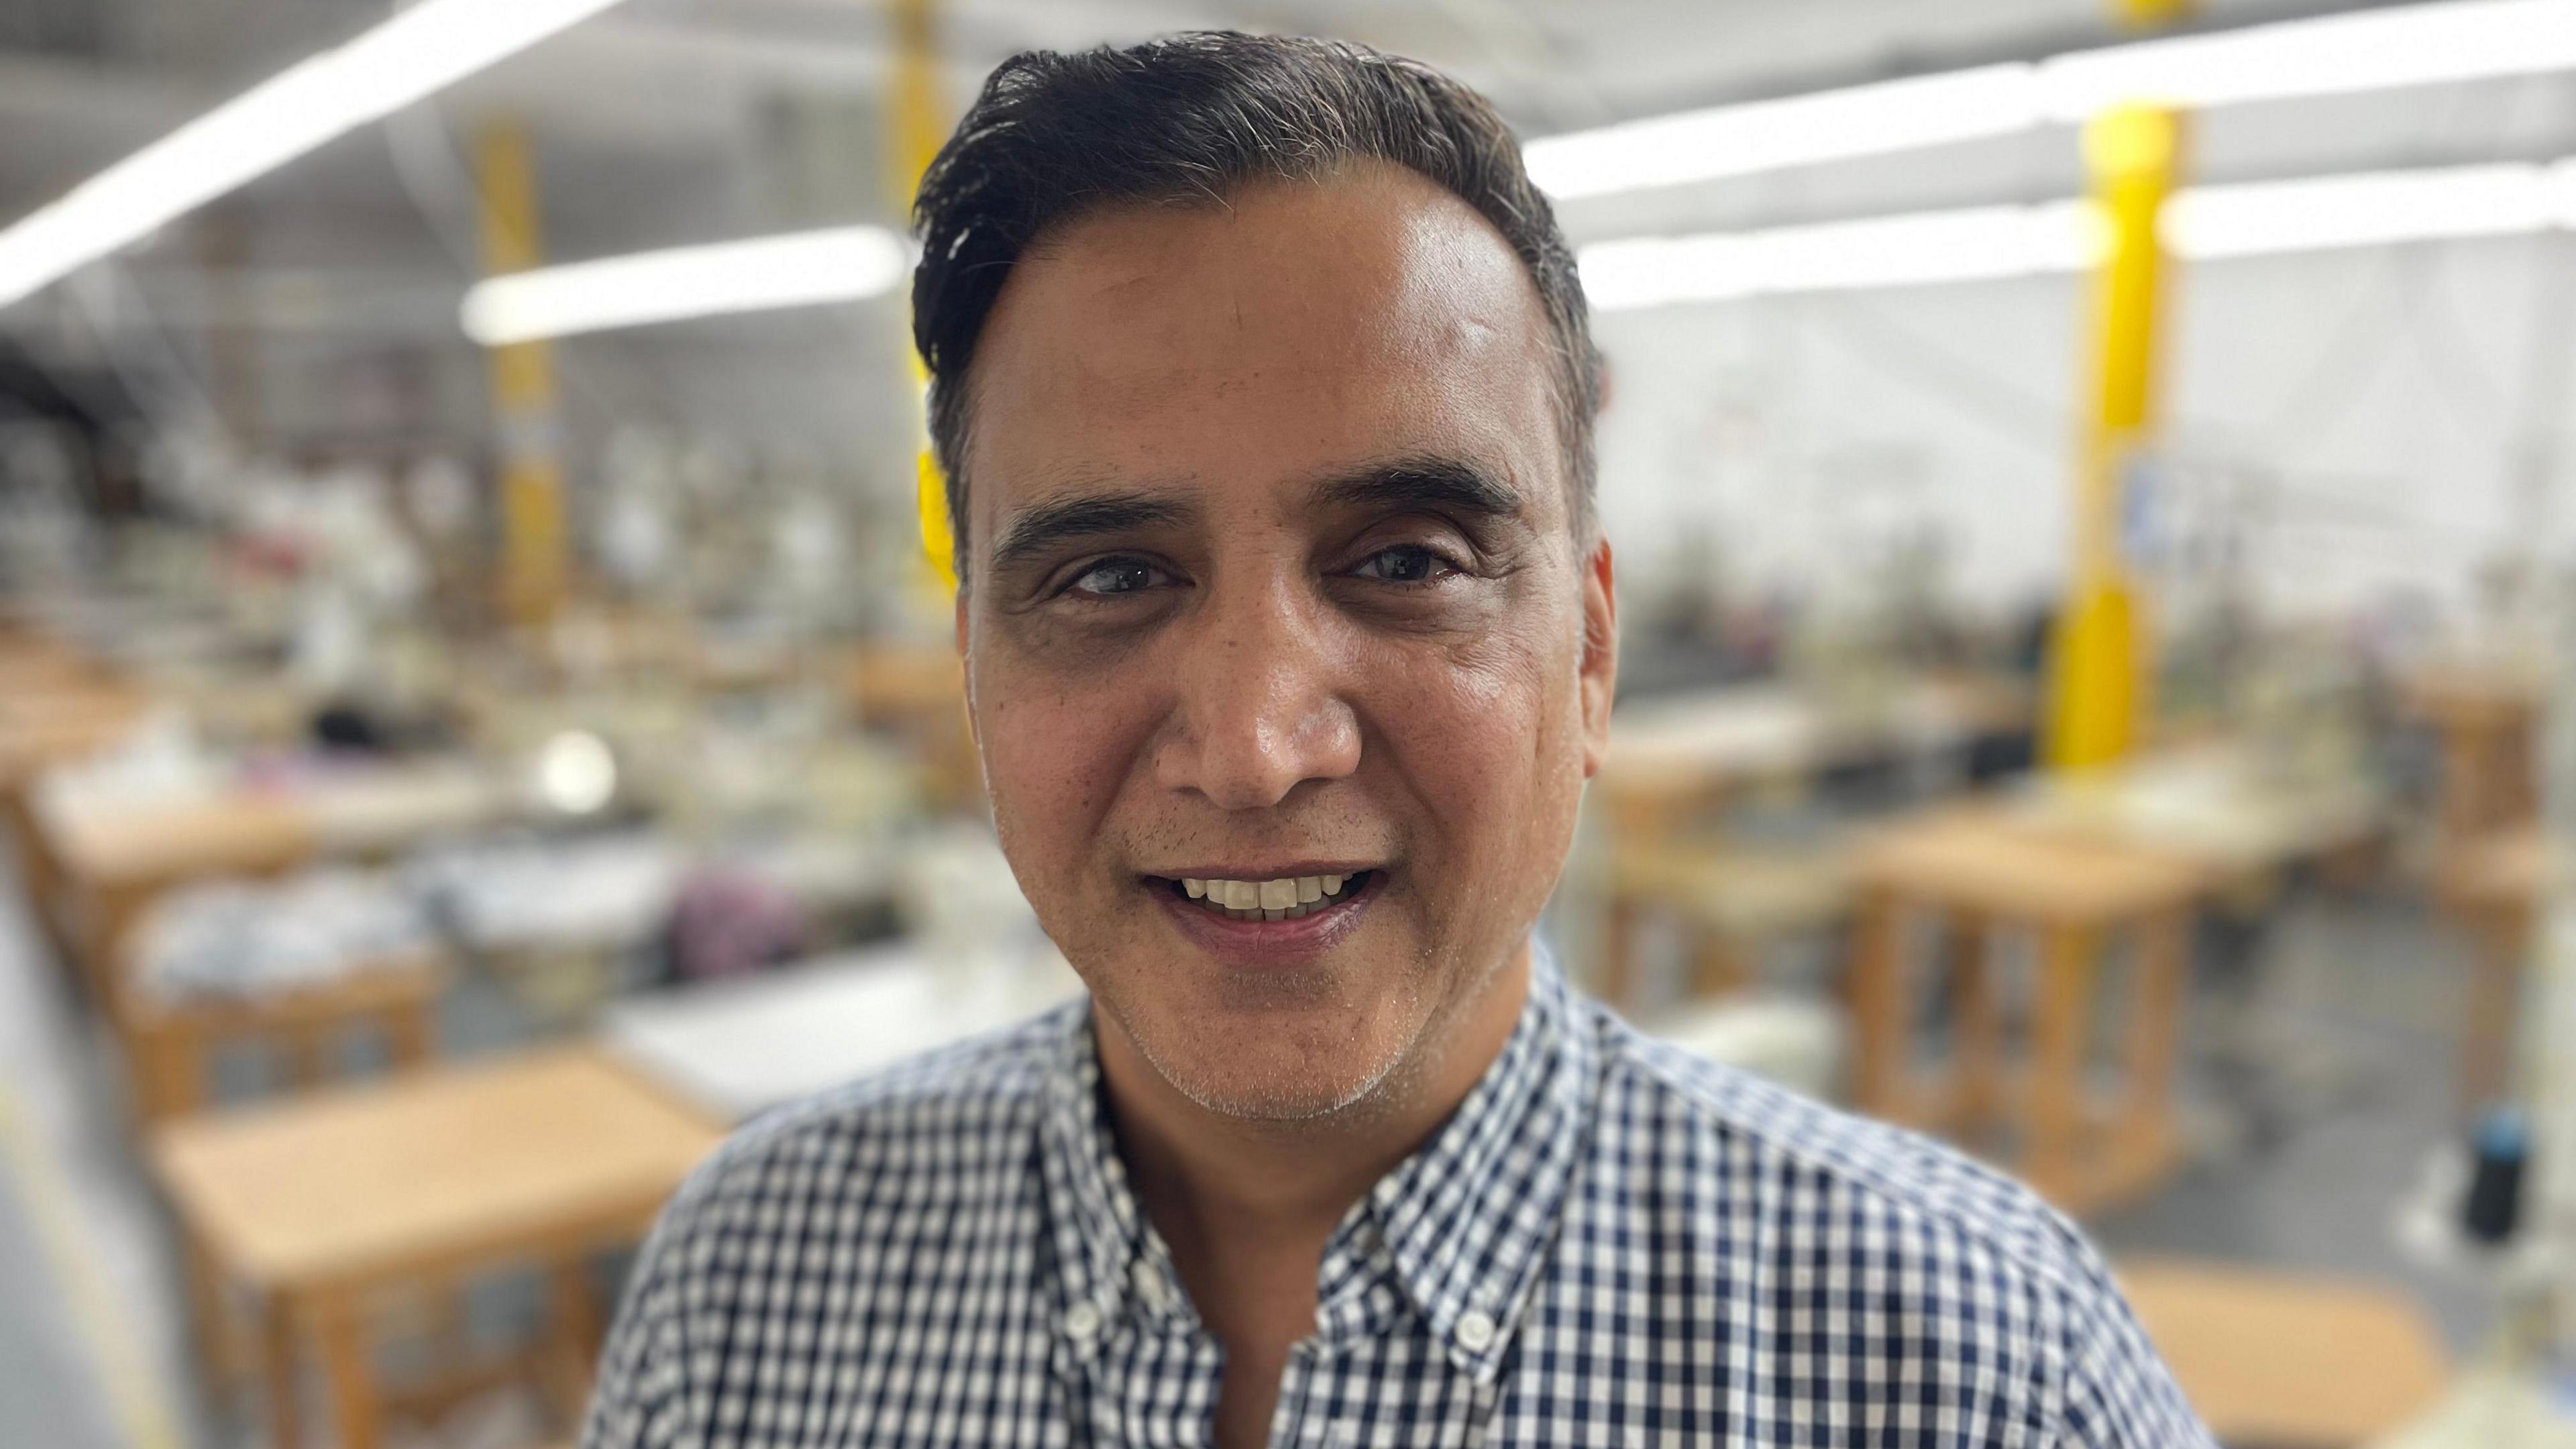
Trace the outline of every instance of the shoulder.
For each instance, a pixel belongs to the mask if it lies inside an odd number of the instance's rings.
[[[2015,1263],[2053,1288],[2079,1290],[2088,1287],[2090,1250],[2068,1222],[2027,1188],[1924,1136],[1840,1111],[1749,1073],[1710,1060],[1645,1034],[1597,1008],[1594,1024],[1602,1055],[1604,1115],[1625,1117],[1629,1128],[1719,1143],[1738,1167],[1759,1173],[1752,1190],[1796,1181],[1809,1198],[1821,1190],[1911,1231],[1982,1247]]]
[[[877,1203],[952,1201],[1016,1188],[1015,1174],[1026,1170],[1050,1071],[1085,1005],[1077,1000],[1018,1025],[940,1048],[816,1096],[771,1110],[736,1131],[691,1177],[667,1208],[659,1237],[696,1236],[738,1225],[783,1230],[780,1213],[829,1207],[842,1217]]]
[[[1836,1281],[1864,1290],[1860,1299],[1928,1320],[1974,1324],[1998,1352],[1984,1366],[2007,1369],[2035,1392],[2026,1408],[2070,1445],[2199,1445],[2207,1442],[2088,1239],[2028,1188],[1920,1135],[1846,1114],[1752,1075],[1644,1036],[1597,1006],[1590,1013],[1600,1052],[1601,1101],[1594,1162],[1629,1185],[1613,1197],[1693,1202],[1742,1241],[1712,1258],[1820,1304],[1837,1295]]]
[[[602,1359],[585,1444],[631,1446],[702,1442],[706,1414],[729,1412],[714,1387],[772,1374],[782,1362],[807,1373],[828,1362],[836,1332],[873,1322],[888,1284],[905,1283],[922,1264],[1000,1273],[1016,1260],[1006,1249],[1028,1234],[1036,1128],[1050,1072],[1083,1006],[1077,1002],[1003,1032],[959,1043],[765,1115],[736,1133],[694,1172],[664,1210],[633,1271]]]

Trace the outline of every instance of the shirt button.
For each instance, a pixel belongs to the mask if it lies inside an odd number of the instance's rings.
[[[1151,1309],[1158,1312],[1167,1311],[1171,1306],[1164,1279],[1147,1263],[1140,1261],[1132,1266],[1131,1279],[1138,1297]]]
[[[1077,1302],[1066,1310],[1063,1320],[1064,1331],[1078,1342],[1088,1342],[1096,1338],[1103,1323],[1099,1310],[1089,1302]]]
[[[1455,1330],[1459,1343],[1470,1352],[1480,1352],[1490,1347],[1496,1339],[1497,1326],[1492,1317],[1480,1310],[1469,1310],[1458,1318]]]

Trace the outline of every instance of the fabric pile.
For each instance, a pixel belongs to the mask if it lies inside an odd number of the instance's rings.
[[[141,925],[133,976],[137,990],[156,1002],[272,997],[324,985],[360,972],[414,959],[436,945],[435,931],[418,899],[386,872],[320,868],[278,883],[219,882],[196,886],[170,895]]]
[[[664,925],[690,861],[688,854],[668,837],[647,830],[560,839],[535,837],[495,839],[424,852],[402,867],[402,878],[433,915],[463,946],[480,951],[620,944],[647,938]]]

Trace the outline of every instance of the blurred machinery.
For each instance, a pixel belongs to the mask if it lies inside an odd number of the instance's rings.
[[[2441,1407],[2386,1449],[2565,1449],[2576,1444],[2576,1205],[2576,1056],[2566,1049],[2576,1038],[2576,568],[2570,568],[2521,620],[2520,638],[2548,644],[2522,661],[2545,682],[2539,829],[2506,829],[2463,851],[2452,877],[2455,900],[2494,912],[2484,945],[2488,971],[2471,1002],[2473,1029],[2502,1060],[2466,1080],[2480,1114],[2475,1136],[2436,1154],[2421,1185],[2396,1214],[2399,1238],[2418,1259],[2481,1285],[2497,1307],[2494,1336]]]

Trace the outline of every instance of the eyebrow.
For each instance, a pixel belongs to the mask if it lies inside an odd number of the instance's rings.
[[[1524,498],[1484,470],[1463,461],[1441,458],[1418,458],[1373,465],[1323,481],[1312,492],[1317,506],[1394,508],[1444,506],[1478,517],[1509,520],[1524,515]],[[1014,567],[1069,540],[1181,524],[1193,514],[1190,505],[1159,495],[1129,492],[1077,496],[1030,507],[1011,521],[992,557],[996,570]]]
[[[1322,482],[1314,492],[1318,505],[1388,508],[1442,506],[1472,515],[1495,519],[1514,519],[1523,516],[1526,504],[1520,493],[1474,464],[1447,458],[1417,458],[1376,465]]]
[[[1086,495],[1034,506],[1015,517],[994,553],[995,568],[1009,568],[1069,539],[1177,524],[1185,519],[1189,510],[1179,502],[1140,493]]]

